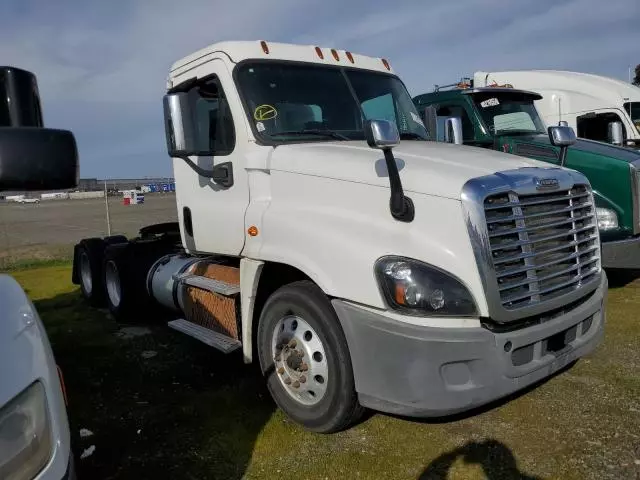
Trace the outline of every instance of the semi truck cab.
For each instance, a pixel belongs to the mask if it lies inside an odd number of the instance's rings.
[[[543,98],[539,93],[514,88],[510,84],[477,87],[472,79],[466,78],[455,84],[437,88],[432,92],[416,96],[413,100],[430,128],[433,140],[447,142],[445,122],[455,119],[460,128],[455,140],[460,143],[514,154],[514,160],[522,156],[577,170],[586,175],[592,185],[597,209],[598,221],[602,244],[603,264],[604,268],[640,269],[640,152],[634,150],[580,138],[566,150],[566,156],[561,155],[561,149],[553,144],[546,125],[535,105]]]
[[[630,83],[610,77],[579,72],[547,70],[522,70],[516,71],[474,72],[474,80],[476,86],[488,86],[494,84],[509,84],[516,88],[534,91],[542,96],[534,103],[546,124],[557,124],[561,121],[565,122],[575,130],[579,138],[609,143],[635,149],[640,149],[640,88]]]
[[[387,60],[319,46],[249,41],[215,43],[176,62],[170,69],[164,105],[168,152],[173,161],[178,223],[145,227],[135,239],[84,239],[77,244],[73,278],[92,305],[106,305],[117,318],[131,318],[156,307],[158,320],[169,314],[168,326],[227,353],[241,351],[245,362],[258,362],[275,403],[292,419],[315,432],[336,432],[355,423],[365,408],[416,416],[444,416],[482,405],[534,383],[595,350],[604,332],[607,277],[602,269],[593,195],[587,178],[579,172],[491,150],[426,142],[427,131],[404,85]],[[551,127],[559,139],[571,132],[564,127]]]

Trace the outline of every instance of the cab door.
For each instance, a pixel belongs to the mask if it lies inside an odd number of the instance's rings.
[[[182,159],[173,159],[176,181],[176,196],[183,243],[189,252],[234,255],[239,255],[243,248],[245,239],[244,218],[249,201],[247,173],[244,167],[244,150],[247,145],[247,132],[244,126],[242,108],[229,71],[221,59],[213,59],[184,74],[185,80],[196,80],[188,90],[190,108],[193,112],[199,155],[188,157],[192,164]],[[215,181],[201,171],[212,172],[225,167],[232,175],[232,181],[225,185]],[[194,170],[193,165],[198,166],[201,172]]]

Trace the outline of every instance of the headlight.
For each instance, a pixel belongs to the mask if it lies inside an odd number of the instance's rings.
[[[381,289],[390,307],[410,315],[433,316],[477,316],[477,309],[474,301],[469,291],[459,280],[435,267],[410,259],[395,257],[384,257],[376,263],[375,269]]]
[[[31,479],[38,474],[50,459],[52,450],[52,441],[49,421],[47,413],[44,387],[40,382],[36,382],[12,400],[0,410],[0,478],[8,480],[16,480]]]
[[[612,229],[618,228],[618,218],[616,213],[614,210],[605,208],[596,208],[596,213],[598,225],[598,229],[604,231]]]

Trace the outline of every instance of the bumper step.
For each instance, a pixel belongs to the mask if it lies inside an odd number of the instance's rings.
[[[241,347],[241,342],[209,329],[183,319],[179,319],[168,322],[169,327],[194,338],[226,354],[230,353]]]

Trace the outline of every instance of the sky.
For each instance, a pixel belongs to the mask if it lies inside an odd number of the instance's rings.
[[[80,155],[81,177],[126,178],[173,175],[163,132],[162,101],[169,67],[175,61],[196,50],[222,40],[263,40],[319,45],[389,59],[395,71],[405,83],[411,95],[432,91],[434,84],[452,83],[477,71],[544,68],[580,71],[628,79],[628,68],[640,63],[640,0],[458,0],[454,1],[430,0],[324,0],[316,2],[287,0],[187,0],[170,2],[165,0],[115,0],[96,2],[77,0],[0,0],[0,63],[30,70],[37,75],[46,126],[74,131]]]

